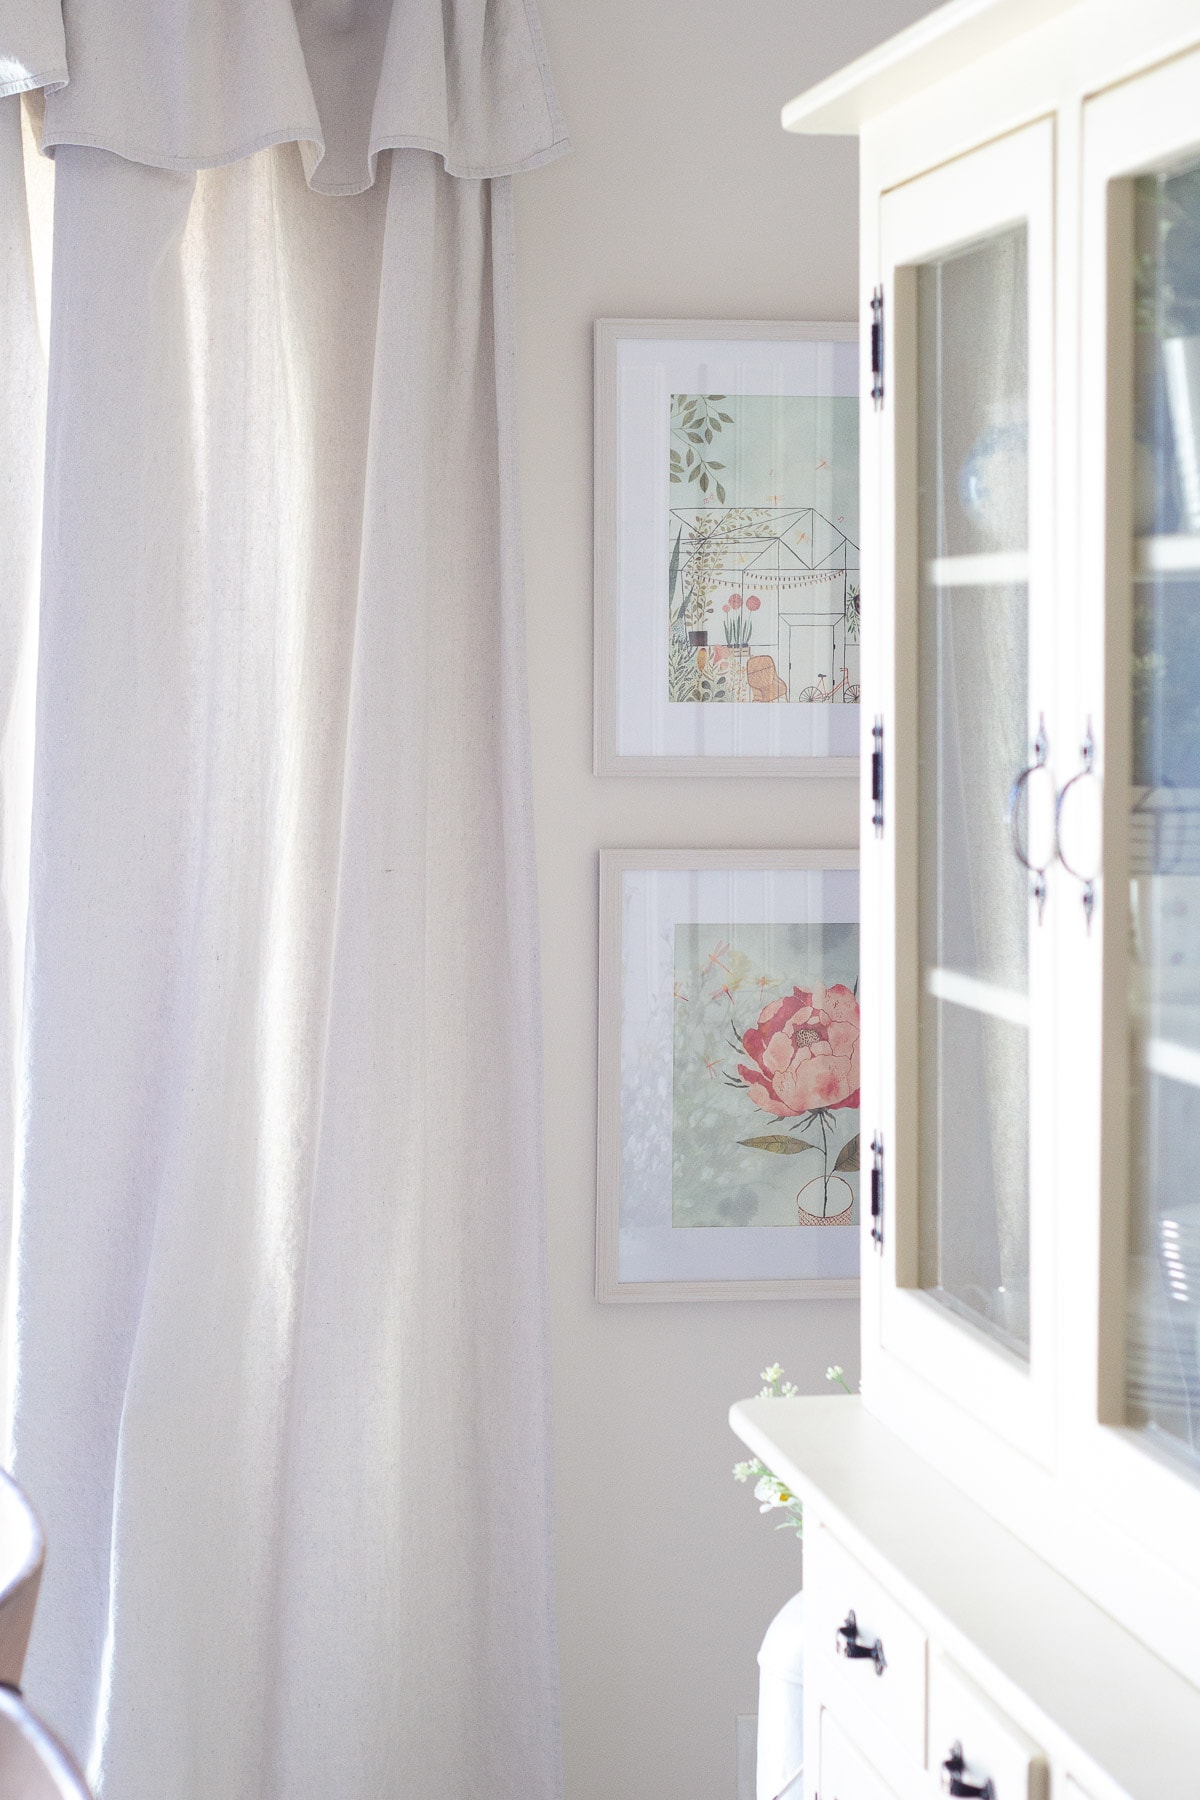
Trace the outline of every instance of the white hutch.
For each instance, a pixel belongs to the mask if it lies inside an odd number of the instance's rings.
[[[955,0],[786,108],[789,130],[860,135],[863,315],[864,758],[863,843],[864,1142],[874,1135],[873,1212],[863,1220],[863,1397],[749,1401],[733,1409],[735,1430],[804,1500],[808,1636],[805,1800],[899,1800],[942,1793],[1008,1800],[1193,1800],[1200,1795],[1200,0]]]

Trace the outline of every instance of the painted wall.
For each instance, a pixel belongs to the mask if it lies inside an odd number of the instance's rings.
[[[591,325],[596,316],[850,319],[858,309],[855,143],[785,136],[777,125],[782,102],[928,9],[917,0],[540,0],[550,52],[576,151],[569,159],[517,182],[521,422],[545,1007],[549,1243],[555,1386],[559,1594],[567,1800],[735,1800],[735,1716],[756,1711],[756,1648],[770,1616],[801,1583],[800,1551],[729,1477],[739,1449],[724,1419],[730,1401],[757,1389],[759,1368],[778,1358],[804,1390],[821,1391],[829,1362],[857,1371],[857,1312],[852,1302],[599,1306],[593,1299],[597,854],[600,845],[719,846],[852,845],[856,834],[852,782],[598,780],[591,775]]]

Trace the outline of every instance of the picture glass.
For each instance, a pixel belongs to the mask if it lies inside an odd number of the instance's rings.
[[[854,342],[661,340],[622,338],[617,340],[617,547],[616,748],[618,756],[711,757],[815,757],[855,755],[858,735],[860,582],[859,573],[857,352]]]
[[[857,1274],[860,1163],[857,875],[854,870],[626,870],[622,877],[621,1117],[619,1275],[621,1282],[852,1278]]]

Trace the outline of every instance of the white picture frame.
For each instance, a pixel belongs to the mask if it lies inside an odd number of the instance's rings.
[[[851,1176],[830,1174],[835,1139],[848,1152],[860,1128],[856,1109],[843,1093],[833,1109],[841,1114],[829,1145],[793,1139],[786,1156],[757,1143],[800,1126],[800,1111],[773,1117],[742,1080],[741,1067],[759,1068],[734,1018],[761,1022],[760,1013],[803,969],[788,966],[788,954],[818,959],[821,977],[842,970],[855,973],[854,1027],[857,1033],[858,853],[852,848],[747,851],[610,849],[600,852],[600,907],[596,1295],[603,1302],[857,1297],[862,1197],[858,1155]],[[746,982],[745,994],[730,998],[729,1029],[718,1006],[716,1029],[730,1039],[729,1062],[713,1072],[711,1116],[718,1138],[715,1161],[707,1139],[689,1163],[682,1093],[699,1093],[706,1131],[710,1114],[695,1055],[710,1073],[708,1043],[695,1052],[690,1031],[708,1032],[717,995],[701,987],[699,1023],[681,1033],[675,1011],[698,991],[684,968],[707,971],[706,952],[739,945],[712,980]],[[767,1207],[793,1207],[779,1183],[818,1181],[809,1205],[850,1192],[851,1210],[846,1223],[824,1232],[796,1223],[725,1223],[724,1209],[744,1163],[754,1184],[770,1178]],[[780,966],[765,990],[743,948],[759,943],[781,946]],[[837,928],[803,939],[791,927]],[[736,931],[716,931],[710,947],[702,934],[726,924]],[[755,1186],[755,1218],[764,1217]],[[686,1171],[702,1169],[701,1184]],[[736,1103],[738,1124],[727,1122]]]
[[[599,776],[856,776],[859,766],[860,706],[847,698],[856,690],[859,537],[857,464],[858,324],[851,322],[599,320],[595,324],[595,639],[594,770]],[[736,618],[720,621],[719,586],[699,587],[703,632],[688,632],[677,616],[680,564],[670,533],[678,519],[690,539],[702,505],[723,512],[730,529],[718,580],[761,586]],[[698,453],[675,417],[675,396],[747,403],[711,420],[725,440],[699,446],[706,455],[730,445],[741,502],[717,498],[715,469],[701,492],[694,471],[670,461],[676,436],[680,458]],[[740,700],[706,705],[675,694],[676,633],[683,632],[679,655],[703,662],[708,698],[740,693]],[[780,474],[761,442],[780,438],[780,400],[808,406],[802,431],[779,448]],[[717,642],[739,624],[755,641]],[[758,491],[777,477],[782,492]],[[808,433],[817,453],[808,472]],[[809,703],[791,703],[800,692],[815,696]],[[778,403],[764,412],[760,395]]]

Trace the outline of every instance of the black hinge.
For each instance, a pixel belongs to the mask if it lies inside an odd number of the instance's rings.
[[[882,716],[877,716],[872,731],[873,746],[871,760],[871,794],[873,805],[872,820],[876,836],[882,836],[884,827],[884,729]]]
[[[883,1145],[880,1133],[876,1132],[871,1143],[872,1161],[870,1190],[871,1236],[877,1249],[881,1251],[883,1246],[883,1210],[884,1200]]]
[[[876,410],[882,409],[884,395],[883,371],[884,357],[883,289],[881,285],[874,290],[871,300],[871,365],[872,381],[871,394]]]

